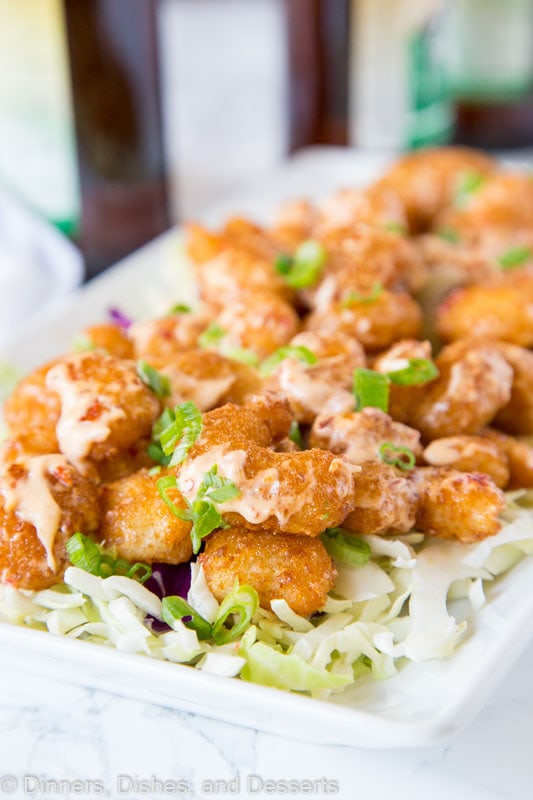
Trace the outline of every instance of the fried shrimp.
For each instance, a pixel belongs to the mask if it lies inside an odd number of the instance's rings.
[[[209,323],[213,314],[206,310],[196,313],[180,313],[136,323],[130,328],[130,335],[134,345],[135,358],[144,360],[151,364],[154,368],[159,369],[172,362],[174,358],[180,355],[184,352],[198,347],[198,339]]]
[[[59,582],[68,563],[65,545],[69,537],[79,530],[92,535],[98,528],[99,505],[97,491],[93,482],[84,478],[60,455],[27,456],[18,443],[6,442],[0,456],[0,580],[21,589],[40,590]]]
[[[158,492],[157,483],[163,473],[151,476],[145,468],[134,474],[104,486],[102,490],[102,511],[100,534],[106,547],[114,548],[119,556],[133,562],[139,561],[151,564],[155,562],[177,564],[188,561],[192,554],[192,546],[190,536],[191,523],[180,519],[169,513]],[[185,508],[186,504],[177,491],[173,489],[172,500],[177,507]]]
[[[103,351],[118,358],[125,359],[134,359],[134,350],[132,341],[123,329],[117,325],[109,323],[86,327],[76,341],[80,344],[80,349],[95,349]]]
[[[420,495],[415,525],[427,534],[448,539],[453,538],[467,543],[481,540],[498,533],[501,527],[498,516],[506,507],[505,497],[485,473],[462,473],[445,467],[441,468],[428,467],[413,470],[410,476]]]
[[[509,461],[502,448],[484,436],[463,436],[452,436],[434,440],[423,450],[423,458],[426,464],[436,467],[451,467],[458,471],[471,473],[478,472],[487,474],[493,481],[497,487],[503,489],[508,485],[510,476]]]
[[[488,176],[496,170],[496,162],[482,153],[459,147],[448,147],[416,151],[403,157],[396,162],[383,178],[374,185],[374,192],[392,191],[400,198],[405,208],[410,229],[414,233],[427,230],[440,212],[453,203],[461,187],[461,181],[469,175]]]
[[[258,593],[261,607],[270,610],[270,601],[283,598],[296,613],[307,616],[321,609],[326,602],[328,593],[334,585],[337,573],[332,561],[321,541],[304,536],[273,534],[260,529],[256,532],[234,528],[212,534],[207,540],[205,550],[199,559],[203,567],[208,585],[217,599],[221,600],[234,589],[235,581],[253,586]]]
[[[533,276],[526,273],[515,275],[510,273],[492,281],[455,290],[437,308],[437,331],[444,341],[453,341],[472,336],[499,339],[525,347],[533,346]]]
[[[159,371],[169,379],[171,392],[169,397],[165,398],[165,404],[171,407],[186,401],[192,401],[202,411],[206,411],[218,406],[238,378],[233,368],[233,362],[216,352],[203,350],[188,350],[174,357],[172,361]]]
[[[409,411],[409,424],[418,429],[426,441],[461,434],[475,434],[495,417],[498,411],[510,401],[513,371],[499,349],[491,344],[473,340],[458,342],[445,348],[437,358],[435,362],[439,370],[439,377],[424,387],[417,395],[417,402],[412,404]]]
[[[490,428],[481,430],[480,435],[494,443],[498,448],[507,457],[510,474],[508,485],[508,489],[527,488],[533,488],[533,448],[525,442],[521,441]]]
[[[51,453],[57,453],[59,449],[55,427],[59,418],[61,407],[59,398],[56,394],[49,391],[46,386],[46,377],[49,371],[60,360],[56,360],[46,364],[32,372],[18,383],[14,391],[4,404],[2,410],[2,414],[10,436],[20,441],[27,452],[37,455]]]
[[[397,193],[384,187],[371,186],[365,189],[343,189],[336,192],[326,198],[317,205],[317,219],[312,233],[321,236],[343,229],[370,228],[381,230],[393,229],[406,230],[408,224],[404,206]]]
[[[325,414],[317,417],[310,432],[310,445],[343,455],[352,463],[357,465],[369,462],[383,462],[384,457],[381,453],[381,448],[385,444],[406,449],[416,458],[421,456],[422,450],[419,431],[393,420],[389,415],[377,408],[367,407],[358,412],[330,415]]]
[[[429,341],[421,341],[413,339],[399,340],[387,350],[378,355],[371,367],[377,372],[386,374],[403,369],[408,366],[410,359],[432,360],[431,345]],[[417,403],[419,395],[425,391],[425,385],[401,385],[391,382],[389,389],[389,403],[388,412],[392,418],[400,422],[408,424],[410,418],[412,406]]]
[[[311,424],[317,415],[329,409],[331,413],[353,409],[354,399],[351,389],[354,369],[365,366],[366,360],[363,348],[355,339],[345,334],[318,330],[301,332],[290,341],[290,347],[295,348],[294,355],[290,355],[278,364],[266,386],[287,399],[298,422]],[[299,357],[296,348],[304,348],[316,359],[316,363],[308,363]]]
[[[139,440],[150,435],[152,425],[160,410],[159,401],[138,376],[134,362],[123,361],[96,351],[90,351],[67,356],[55,363],[46,373],[44,391],[59,398],[59,414],[48,420],[50,428],[55,428],[60,450],[81,473],[90,473],[95,462],[112,460]]]
[[[533,352],[505,342],[498,342],[496,346],[513,370],[513,380],[509,402],[499,411],[494,420],[494,426],[514,435],[533,435]]]
[[[399,532],[407,532],[414,526],[419,498],[417,486],[397,470],[387,464],[366,462],[360,473],[354,476],[354,486],[353,499],[355,507],[342,524],[344,529],[357,533],[365,534]]]
[[[304,327],[308,330],[322,330],[334,333],[344,333],[357,339],[367,351],[378,351],[386,348],[399,339],[408,338],[415,338],[421,333],[422,317],[420,308],[416,302],[408,293],[402,292],[394,293],[384,289],[373,302],[369,303],[364,299],[348,298],[347,302],[333,304],[327,308],[321,308],[314,311],[307,317]]]

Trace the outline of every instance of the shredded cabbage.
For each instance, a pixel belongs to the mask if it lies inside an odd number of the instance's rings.
[[[232,677],[324,698],[339,692],[368,673],[379,680],[394,676],[404,660],[420,661],[451,656],[469,626],[464,619],[457,620],[450,610],[453,599],[468,600],[474,613],[484,605],[486,585],[533,551],[533,529],[530,492],[510,493],[500,534],[471,545],[425,537],[417,531],[399,537],[360,536],[370,546],[370,560],[360,568],[337,563],[339,578],[321,613],[307,619],[295,613],[283,599],[272,600],[271,609],[258,608],[241,640],[217,646],[213,640],[199,641],[196,632],[177,619],[172,629],[161,632],[162,600],[137,581],[121,576],[99,577],[69,566],[62,584],[37,592],[17,590],[9,586],[0,587],[0,620],[65,636],[87,640],[123,651],[188,665],[212,675]],[[191,584],[187,599],[190,605],[209,622],[214,622],[221,607],[208,586],[200,563],[191,563]]]

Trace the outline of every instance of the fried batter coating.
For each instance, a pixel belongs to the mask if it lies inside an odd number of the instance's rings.
[[[437,308],[437,330],[444,341],[453,341],[472,336],[499,339],[525,347],[533,346],[533,276],[526,273],[510,274],[486,283],[467,287],[452,292]]]
[[[498,231],[503,235],[518,229],[532,230],[533,224],[533,183],[529,174],[501,171],[485,175],[485,180],[479,182],[475,189],[462,196],[461,201],[451,208],[443,210],[436,221],[436,225],[457,231],[462,239],[475,241],[487,231]]]
[[[374,192],[389,190],[395,192],[404,204],[410,230],[415,233],[427,230],[440,211],[450,205],[456,195],[461,179],[469,173],[483,176],[492,174],[497,168],[496,162],[481,152],[458,147],[439,148],[419,150],[404,156],[396,162],[383,178],[374,185]]]
[[[314,229],[319,217],[318,209],[307,200],[289,201],[282,204],[275,216],[274,223],[270,230],[275,239],[285,251],[292,252],[303,242],[313,237]]]
[[[371,186],[364,189],[343,189],[334,193],[317,205],[318,218],[313,230],[314,235],[322,236],[342,229],[369,228],[406,230],[408,224],[404,206],[397,193],[384,187]]]
[[[422,453],[419,431],[393,420],[389,415],[377,408],[367,407],[358,412],[331,415],[325,414],[317,417],[310,432],[310,445],[344,455],[352,464],[364,464],[368,462],[383,462],[379,448],[385,443],[407,448],[418,458]]]
[[[46,386],[46,377],[49,370],[60,360],[54,360],[35,370],[19,382],[11,396],[7,399],[2,409],[2,413],[10,436],[22,443],[25,451],[36,455],[50,453],[57,453],[59,449],[55,427],[59,418],[61,407],[60,401],[56,394],[49,391]]]
[[[102,350],[107,353],[121,359],[134,359],[134,353],[133,343],[124,330],[117,325],[106,323],[87,327],[81,332],[81,341],[87,340],[88,348]]]
[[[78,530],[91,535],[98,529],[99,499],[95,484],[79,475],[62,455],[27,456],[18,443],[9,442],[4,444],[0,458],[0,582],[10,584],[20,589],[41,590],[60,582],[68,562],[65,546],[67,540]]]
[[[367,351],[377,351],[387,348],[398,339],[415,338],[420,334],[422,325],[422,316],[420,308],[414,299],[406,292],[394,293],[384,289],[379,296],[371,303],[356,300],[345,303],[335,303],[328,307],[315,310],[307,317],[304,327],[308,330],[322,330],[334,333],[344,333],[356,338]]]
[[[355,508],[342,523],[342,527],[355,533],[368,534],[394,532],[407,532],[414,526],[419,496],[416,485],[397,470],[387,464],[366,462],[360,473],[354,476],[354,496]]]
[[[439,377],[422,388],[409,412],[409,424],[421,431],[423,439],[428,440],[462,434],[475,434],[495,417],[496,413],[510,401],[513,371],[497,347],[489,343],[468,340],[454,343],[443,350],[435,362],[439,370]]]
[[[510,475],[509,460],[501,448],[494,442],[483,436],[452,436],[434,440],[424,449],[423,458],[427,465],[438,467],[451,467],[457,471],[471,473],[478,472],[487,474],[493,481],[497,487],[503,489],[508,485]]]
[[[134,324],[130,330],[130,335],[134,344],[135,358],[145,360],[155,368],[160,369],[170,363],[185,351],[198,347],[198,338],[208,325],[213,316],[212,312],[205,309],[197,313],[181,313],[144,321]]]
[[[308,450],[300,452],[278,453],[249,442],[239,445],[227,443],[222,440],[198,457],[193,454],[178,469],[180,491],[190,502],[195,498],[203,476],[216,464],[219,475],[231,480],[240,491],[240,496],[220,504],[220,512],[229,524],[253,530],[261,529],[268,532],[316,536],[329,527],[337,525],[345,518],[353,506],[353,473],[357,469],[338,456],[324,450]]]
[[[396,371],[407,367],[410,359],[432,359],[431,345],[429,341],[423,341],[411,339],[397,341],[387,350],[377,356],[372,365],[373,370],[383,374]],[[425,388],[428,384],[420,385],[402,385],[391,383],[389,387],[389,402],[388,413],[394,419],[400,422],[408,424],[410,418],[412,406],[418,402],[419,395],[424,392]]]
[[[510,401],[498,412],[493,424],[509,433],[517,435],[533,435],[533,352],[506,342],[498,342],[497,346],[499,350],[513,369],[513,380]]]
[[[102,513],[100,534],[106,546],[115,548],[118,555],[132,562],[140,561],[150,564],[155,562],[177,564],[188,561],[192,554],[192,546],[190,537],[191,523],[180,519],[170,513],[160,496],[157,487],[157,482],[164,472],[152,476],[145,468],[133,474],[104,486],[102,493]],[[186,504],[177,490],[172,490],[172,500],[178,508],[185,508]]]
[[[202,411],[206,411],[218,406],[235,382],[236,376],[233,367],[233,362],[216,352],[197,349],[186,351],[174,357],[170,363],[160,370],[161,374],[169,378],[171,390],[170,396],[165,399],[165,405],[173,407],[186,401],[191,401]]]
[[[485,428],[479,433],[492,442],[504,453],[508,460],[510,476],[507,488],[511,489],[524,488],[533,488],[533,448],[525,442],[521,441],[490,428]]]
[[[299,319],[291,305],[278,295],[271,292],[248,292],[241,289],[239,297],[225,307],[215,321],[224,334],[224,346],[243,348],[252,351],[260,359],[265,358],[280,347],[287,344],[296,333],[299,326]]]
[[[199,559],[203,567],[209,588],[219,601],[233,590],[235,583],[251,585],[258,593],[261,607],[270,610],[270,601],[283,598],[296,614],[308,616],[322,608],[326,601],[328,592],[333,588],[337,573],[332,561],[321,541],[304,536],[273,534],[261,530],[253,533],[242,529],[235,528],[213,533],[207,541],[205,550]]]
[[[454,538],[466,543],[475,542],[497,534],[501,527],[498,516],[506,507],[505,497],[485,473],[463,473],[447,468],[426,467],[413,470],[411,477],[420,494],[416,523],[418,528],[428,534],[446,539]]]
[[[64,357],[47,371],[45,383],[45,392],[53,394],[60,400],[60,416],[49,420],[50,427],[55,427],[60,450],[81,473],[91,472],[91,463],[112,460],[139,440],[150,435],[152,425],[160,410],[159,401],[138,376],[134,362],[120,360],[96,351],[75,354]]]
[[[291,347],[304,347],[316,357],[316,363],[308,364],[295,357],[284,358],[276,368],[266,386],[276,392],[287,398],[298,422],[310,425],[318,414],[328,411],[332,413],[352,409],[354,405],[354,398],[351,391],[354,369],[365,366],[366,360],[363,348],[354,338],[344,334],[317,330],[298,333],[290,342]]]

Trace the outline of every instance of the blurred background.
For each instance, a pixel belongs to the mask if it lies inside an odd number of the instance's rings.
[[[16,201],[62,232],[82,251],[85,276],[89,278],[183,218],[197,216],[219,197],[263,176],[297,149],[315,145],[333,145],[396,151],[450,142],[496,149],[526,148],[533,144],[533,0],[0,0],[0,191],[6,203]],[[0,246],[0,285],[11,263]]]

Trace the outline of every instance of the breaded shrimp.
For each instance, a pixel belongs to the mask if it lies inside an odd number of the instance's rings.
[[[342,523],[342,527],[349,531],[364,534],[395,532],[407,532],[414,526],[418,501],[418,491],[416,485],[403,473],[386,464],[366,462],[360,473],[354,476],[354,492],[353,497],[355,508]]]
[[[506,342],[498,342],[497,347],[513,370],[513,379],[510,400],[498,413],[493,422],[494,426],[516,435],[533,435],[533,352]]]
[[[333,588],[337,573],[332,561],[321,541],[304,536],[273,534],[260,530],[253,532],[235,528],[216,532],[208,538],[204,552],[199,559],[203,567],[208,585],[217,599],[221,600],[234,589],[235,581],[253,586],[258,593],[261,607],[270,610],[270,602],[275,599],[284,599],[296,614],[307,616],[321,609],[325,604],[328,592]]]
[[[98,528],[99,502],[95,484],[79,475],[62,455],[27,456],[17,442],[6,442],[0,456],[0,581],[22,589],[40,590],[60,582],[68,562],[65,544],[69,537],[78,531],[93,535]]]
[[[157,487],[158,480],[165,472],[152,476],[145,468],[133,474],[104,486],[102,492],[102,511],[100,534],[106,546],[115,548],[118,555],[132,562],[141,561],[150,564],[156,562],[177,564],[188,561],[192,554],[192,546],[190,537],[191,523],[180,519],[170,513],[160,496]],[[186,508],[185,503],[177,490],[172,490],[172,500],[177,507]]]
[[[377,408],[367,407],[358,412],[331,415],[325,414],[317,417],[310,432],[310,445],[344,455],[352,464],[364,464],[368,462],[382,462],[383,458],[380,454],[380,448],[385,443],[410,450],[417,459],[422,453],[419,431],[393,420],[389,415]]]
[[[81,345],[80,349],[97,349],[121,359],[134,359],[134,353],[133,343],[125,331],[117,325],[110,323],[95,325],[83,329],[77,340]],[[86,347],[82,346],[86,343]]]
[[[508,486],[509,489],[525,488],[533,488],[533,448],[525,442],[521,441],[490,428],[485,428],[479,433],[496,445],[506,456],[508,460],[510,475]]]
[[[526,273],[516,275],[510,274],[486,283],[458,289],[448,296],[437,308],[437,331],[445,341],[453,341],[472,336],[503,340],[525,347],[533,346],[533,276]]]
[[[281,205],[276,214],[270,232],[283,249],[288,252],[292,252],[303,242],[312,238],[319,215],[318,209],[307,200],[301,200],[289,201]]]
[[[352,393],[353,372],[356,368],[365,366],[366,360],[363,348],[356,340],[345,334],[317,330],[301,332],[290,341],[290,347],[305,347],[316,359],[316,363],[309,364],[295,356],[286,358],[278,364],[266,386],[287,399],[298,422],[311,424],[318,413],[335,413],[346,410],[351,410],[354,406],[354,397]]]
[[[265,358],[281,346],[286,345],[298,330],[299,320],[295,310],[280,296],[272,292],[250,292],[242,290],[239,298],[227,305],[215,320],[224,338],[224,347],[235,347],[250,350],[260,359]],[[215,349],[219,343],[214,343]]]
[[[140,439],[150,435],[152,425],[160,410],[159,400],[139,378],[134,362],[120,360],[96,351],[90,351],[67,356],[60,360],[47,371],[45,383],[45,392],[56,396],[60,403],[60,414],[48,420],[50,427],[55,428],[60,450],[81,473],[91,473],[92,462],[110,461],[133,445]]]
[[[36,369],[19,382],[11,396],[7,399],[3,407],[2,412],[9,434],[13,438],[21,442],[26,452],[36,455],[50,453],[57,453],[59,449],[55,427],[59,418],[61,406],[59,397],[54,393],[49,391],[46,386],[46,377],[49,371],[55,364],[59,363],[59,358]]]
[[[205,308],[196,313],[180,313],[136,323],[130,329],[129,333],[134,345],[135,358],[145,360],[157,369],[164,367],[183,352],[198,347],[198,338],[208,325],[214,314]]]
[[[345,518],[353,506],[353,474],[357,469],[341,458],[323,450],[308,450],[300,452],[278,453],[249,442],[236,445],[221,439],[219,444],[196,456],[191,449],[189,457],[178,468],[179,488],[184,497],[193,502],[204,475],[216,465],[218,474],[232,481],[240,492],[239,496],[220,504],[220,512],[226,521],[233,525],[253,530],[261,529],[268,532],[316,536],[329,527],[337,525]]]
[[[202,411],[206,411],[218,406],[235,382],[236,378],[232,363],[218,352],[197,349],[186,351],[176,356],[159,372],[170,380],[171,395],[165,399],[165,405],[172,407],[186,401],[192,401]]]
[[[429,341],[423,341],[412,339],[405,339],[395,343],[387,350],[378,355],[371,367],[377,372],[385,374],[403,369],[408,366],[410,359],[419,359],[428,360],[432,359],[431,345]],[[393,419],[406,424],[409,422],[412,406],[418,402],[419,395],[424,392],[428,384],[418,385],[401,385],[391,382],[389,389],[389,403],[388,412]]]
[[[405,292],[393,293],[384,289],[373,303],[353,300],[348,303],[335,303],[328,307],[315,310],[307,317],[304,327],[308,330],[322,330],[335,333],[339,332],[350,335],[358,340],[367,351],[375,351],[387,348],[398,339],[407,338],[415,338],[420,334],[422,323],[422,316],[420,308],[414,299]]]
[[[509,402],[513,377],[512,369],[498,348],[489,343],[474,340],[457,342],[445,348],[435,361],[440,373],[438,378],[422,388],[417,397],[417,402],[411,405],[409,413],[409,424],[421,431],[423,439],[429,440],[455,435],[476,433],[493,419],[499,410]]]
[[[440,211],[451,204],[465,175],[474,174],[482,176],[489,175],[497,169],[496,162],[481,152],[458,147],[439,148],[419,150],[402,157],[392,167],[374,186],[374,192],[393,191],[401,199],[405,208],[411,233],[427,230]]]
[[[317,218],[313,231],[314,235],[322,236],[343,229],[365,228],[406,230],[408,223],[403,203],[395,191],[380,187],[371,186],[364,189],[342,189],[327,197],[317,205]]]
[[[427,534],[447,539],[454,538],[467,543],[478,541],[498,533],[501,527],[498,516],[506,507],[505,497],[485,473],[465,473],[446,468],[427,467],[413,470],[410,476],[420,495],[416,523],[417,527]]]
[[[451,467],[457,471],[470,473],[478,472],[487,474],[493,481],[497,487],[503,489],[508,485],[510,476],[509,461],[502,449],[494,442],[481,435],[475,436],[460,435],[435,439],[424,449],[423,458],[426,464],[436,467]]]

